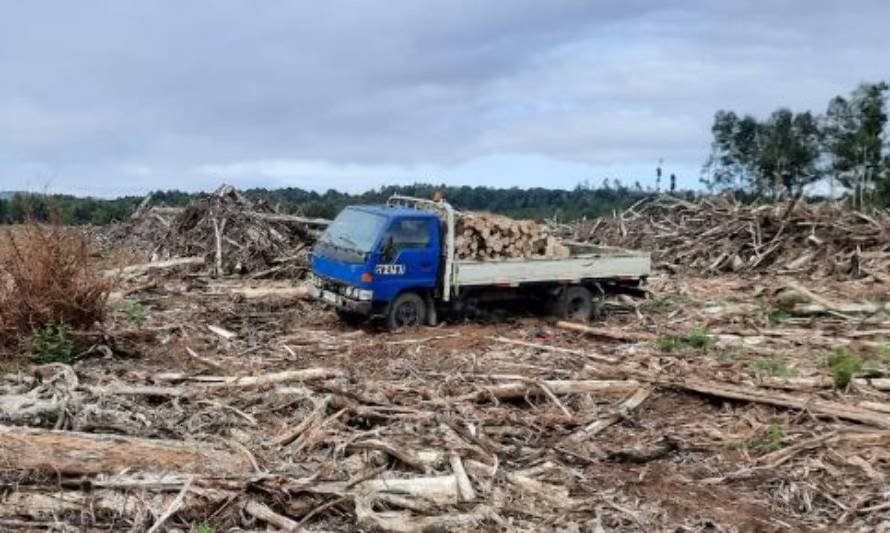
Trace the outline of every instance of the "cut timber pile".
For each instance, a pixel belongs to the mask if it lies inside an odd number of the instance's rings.
[[[858,212],[834,202],[809,203],[802,201],[762,205],[743,205],[728,197],[715,197],[694,202],[664,196],[635,205],[619,214],[574,227],[571,232],[575,238],[600,244],[650,250],[656,263],[671,270],[691,269],[698,273],[743,272],[762,272],[843,278],[872,276],[877,279],[890,279],[890,215],[886,211]]]
[[[465,260],[489,260],[536,257],[557,258],[569,257],[569,249],[550,233],[550,229],[531,220],[514,220],[504,216],[482,213],[463,212],[459,214],[455,228],[456,237],[455,246],[458,259]]]
[[[317,235],[310,227],[328,222],[277,213],[263,203],[251,202],[231,186],[225,185],[213,193],[182,210],[169,208],[139,209],[135,215],[138,221],[147,218],[160,221],[167,228],[157,240],[152,255],[153,261],[180,257],[203,257],[213,273],[217,275],[241,274],[256,277],[271,275],[298,277],[307,269],[309,250]]]

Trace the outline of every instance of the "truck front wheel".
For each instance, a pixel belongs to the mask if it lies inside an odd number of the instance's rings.
[[[410,292],[401,295],[392,302],[386,317],[386,322],[387,328],[391,331],[396,331],[405,328],[420,326],[426,321],[427,314],[425,301],[418,294]]]
[[[583,321],[589,320],[593,311],[593,297],[591,291],[581,285],[576,285],[565,288],[556,298],[554,312],[557,317],[568,320]]]
[[[368,317],[360,313],[352,311],[341,309],[337,309],[336,313],[340,321],[347,325],[354,326],[359,325],[366,321]]]

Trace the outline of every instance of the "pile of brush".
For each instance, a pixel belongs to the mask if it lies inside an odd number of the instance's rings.
[[[672,197],[662,196],[638,204],[619,214],[574,226],[572,232],[574,238],[599,244],[649,250],[657,264],[670,270],[690,269],[698,273],[745,272],[764,272],[784,274],[799,274],[817,277],[868,277],[890,280],[890,213],[883,211],[864,212],[853,210],[836,202],[806,202],[802,200],[761,205],[740,203],[727,196],[713,197],[691,202]]]
[[[324,225],[327,221],[306,218],[278,213],[262,202],[253,202],[242,195],[233,187],[225,185],[215,192],[183,209],[171,208],[142,209],[137,214],[136,221],[148,218],[161,221],[166,230],[157,241],[152,253],[152,260],[197,256],[204,257],[215,275],[235,275],[300,277],[307,267],[310,248],[317,236],[316,227]]]

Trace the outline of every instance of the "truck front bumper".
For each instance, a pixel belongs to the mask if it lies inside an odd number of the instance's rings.
[[[372,311],[372,301],[362,301],[346,297],[333,291],[327,290],[314,286],[310,286],[309,292],[313,299],[323,302],[336,308],[364,315],[370,315]]]

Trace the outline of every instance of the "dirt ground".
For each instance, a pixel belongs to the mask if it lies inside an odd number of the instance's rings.
[[[517,309],[496,318],[479,317],[391,334],[373,325],[346,327],[332,312],[287,292],[295,283],[210,278],[185,272],[165,272],[119,280],[104,333],[93,335],[66,375],[60,367],[7,366],[1,390],[64,403],[64,416],[35,416],[18,425],[133,438],[162,439],[237,450],[249,459],[249,472],[214,463],[193,471],[127,471],[97,474],[27,472],[5,451],[0,521],[4,528],[72,530],[147,529],[197,531],[300,529],[311,531],[374,530],[613,531],[890,531],[890,419],[888,393],[880,381],[890,370],[890,317],[884,312],[812,311],[803,302],[788,310],[779,306],[781,289],[800,284],[827,301],[858,304],[890,301],[890,286],[862,281],[795,280],[776,277],[658,275],[650,280],[651,297],[645,301],[610,300],[608,316],[589,335]],[[837,389],[828,358],[839,353],[861,360],[855,381]],[[700,380],[763,392],[767,400],[748,401],[693,389]],[[871,424],[831,410],[832,402],[874,413]],[[322,378],[286,379],[279,373],[304,369],[328,369]],[[444,495],[424,489],[422,479],[451,480]],[[802,399],[805,408],[788,408],[769,400],[777,394]],[[374,481],[411,480],[419,485],[383,490]],[[220,378],[279,376],[249,384]],[[146,483],[162,474],[172,476],[167,484]],[[124,507],[107,491],[133,499]],[[273,290],[264,296],[244,288]],[[458,486],[465,477],[470,493]]]

